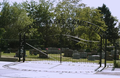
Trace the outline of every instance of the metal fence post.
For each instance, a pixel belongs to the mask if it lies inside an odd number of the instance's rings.
[[[60,33],[60,63],[62,63],[62,47],[61,49],[62,45],[62,33]]]
[[[25,49],[25,43],[26,45],[25,38],[25,34],[24,32],[23,43],[23,62],[25,62],[25,54],[26,56]]]
[[[100,45],[100,66],[101,68],[102,58],[102,38],[101,36]]]
[[[106,63],[107,57],[107,38],[105,38],[105,63],[104,61],[105,65],[104,67],[106,67]]]
[[[21,58],[21,32],[19,35],[19,63],[21,61],[20,56]]]
[[[1,57],[1,50],[2,48],[1,43],[2,41],[0,39],[0,59]]]
[[[60,48],[60,63],[62,63],[62,51],[61,53],[62,50]]]
[[[117,49],[117,45],[115,43],[115,47],[114,58],[114,69],[116,66],[116,57]]]

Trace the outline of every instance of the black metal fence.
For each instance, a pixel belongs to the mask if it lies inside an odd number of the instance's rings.
[[[21,61],[22,59],[23,63],[25,61],[44,61],[42,60],[54,61],[62,63],[63,62],[73,62],[84,63],[82,62],[87,63],[98,63],[100,65],[97,70],[101,67],[102,67],[102,64],[104,64],[104,66],[102,70],[106,67],[108,63],[110,63],[114,64],[114,66],[113,71],[115,67],[119,67],[118,62],[120,62],[119,58],[120,54],[120,52],[117,50],[118,48],[117,44],[113,46],[111,51],[109,50],[108,49],[107,43],[107,39],[105,40],[101,38],[100,45],[100,52],[98,52],[95,50],[91,51],[87,51],[83,49],[84,50],[79,49],[77,50],[73,50],[69,48],[59,48],[53,47],[41,48],[39,43],[37,42],[40,40],[35,40],[33,39],[29,40],[25,39],[25,35],[24,34],[22,38],[20,34],[19,37],[19,39],[1,39],[1,56],[0,58],[7,57],[7,58],[9,57],[13,58],[17,61]],[[102,40],[104,40],[104,44],[103,42]]]
[[[19,39],[1,39],[0,44],[0,61],[18,61],[18,57],[17,59],[16,55],[17,54],[19,50],[19,46],[18,42],[19,44]]]
[[[99,53],[95,50],[90,52],[86,52],[85,50],[81,50],[77,51],[79,50],[74,50],[67,48],[62,48],[50,47],[43,49],[39,48],[41,47],[36,47],[28,43],[26,43],[26,46],[32,47],[26,50],[26,60],[32,60],[30,61],[38,60],[36,61],[40,60],[38,61],[43,60],[56,61],[61,63],[66,61],[69,62],[79,62],[90,63],[88,62],[95,63],[99,63],[100,57]]]

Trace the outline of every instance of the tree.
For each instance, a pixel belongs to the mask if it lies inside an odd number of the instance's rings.
[[[58,19],[60,19],[64,21],[64,22],[65,23],[61,22],[62,24],[58,27],[60,27],[62,33],[65,34],[74,35],[82,38],[82,37],[88,40],[100,40],[100,36],[93,30],[92,30],[89,28],[93,26],[91,25],[88,27],[86,27],[81,25],[75,24],[77,23],[73,21],[69,21],[69,20],[73,20],[75,19],[77,20],[88,21],[97,25],[102,29],[104,30],[106,26],[103,20],[101,20],[102,14],[99,13],[100,11],[94,8],[86,7],[85,4],[81,3],[80,4],[80,0],[62,0],[64,1],[60,1],[57,5],[55,9],[55,17]],[[76,43],[71,44],[73,45]],[[81,42],[80,45],[82,45]],[[70,40],[69,42],[71,42]],[[90,45],[89,47],[91,47]]]
[[[26,11],[25,10],[21,8],[21,5],[16,3],[16,2],[11,5],[7,2],[3,2],[3,7],[1,11],[0,22],[0,24],[1,22],[0,27],[4,28],[6,32],[5,32],[3,37],[8,39],[12,38],[13,39],[18,38],[18,33],[22,32],[20,33],[27,32],[25,30],[27,29],[25,29],[28,25],[32,24],[33,20],[32,22],[32,18],[31,20],[27,15]]]
[[[33,37],[30,38],[36,38],[42,40],[40,41],[41,45],[44,44],[45,44],[46,47],[50,45],[50,42],[53,42],[54,43],[58,41],[54,38],[54,39],[48,36],[54,35],[58,33],[59,33],[59,28],[57,28],[53,23],[52,25],[47,22],[55,17],[54,16],[54,15],[52,11],[53,10],[53,6],[52,8],[53,4],[51,2],[43,0],[39,0],[39,3],[35,2],[36,1],[27,2],[23,2],[22,4],[24,9],[27,11],[29,17],[30,16],[33,20],[33,28],[36,28],[37,30],[37,32],[35,32]]]
[[[82,8],[77,8],[76,14],[76,18],[80,20],[87,21],[96,25],[103,30],[105,30],[105,28],[106,26],[104,21],[102,20],[101,19],[102,14],[99,13],[100,11],[94,8],[86,7]],[[99,41],[100,40],[100,36],[99,36],[97,32],[96,34],[96,31],[92,29],[92,28],[96,27],[90,24],[88,25],[90,26],[86,27],[81,25],[77,26],[75,30],[77,35],[81,38],[88,40]],[[92,44],[87,42],[87,43],[92,45],[87,46],[85,47],[90,48],[94,48],[95,47],[93,43]],[[81,42],[80,45],[83,45]]]
[[[4,33],[5,33],[5,29],[3,28],[2,27],[0,22],[0,40],[2,38]],[[0,2],[0,10],[1,8],[2,2],[1,4]],[[0,18],[2,14],[0,11]],[[1,18],[0,20],[2,20]]]
[[[71,20],[76,19],[76,10],[77,8],[81,8],[85,6],[85,4],[79,3],[81,4],[77,4],[82,0],[62,0],[64,1],[60,1],[55,8],[54,12],[55,14],[55,18],[61,20],[61,25],[58,26],[61,28],[61,32],[64,34],[68,34],[75,35],[74,33],[76,33],[74,31],[75,27],[74,23],[73,25],[71,21],[68,20]]]
[[[115,27],[117,23],[118,20],[113,16],[112,16],[110,11],[108,7],[107,8],[105,4],[104,3],[102,7],[98,7],[98,10],[100,10],[100,13],[103,14],[102,18],[105,22],[105,23],[107,26],[107,30],[106,31],[107,35],[107,39],[112,43],[115,43],[116,39],[118,39],[119,38],[118,33],[118,29],[119,28]]]

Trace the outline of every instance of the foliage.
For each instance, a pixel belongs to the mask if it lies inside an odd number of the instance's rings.
[[[5,33],[5,29],[4,28],[0,28],[0,39],[1,39],[3,34]]]
[[[26,29],[25,29],[28,25],[32,24],[32,19],[31,19],[26,15],[26,11],[23,9],[21,9],[20,5],[16,3],[14,3],[11,7],[10,4],[8,2],[4,2],[3,5],[4,5],[1,11],[0,24],[1,27],[5,29],[6,32],[5,33],[3,36],[3,38],[12,39],[18,38],[18,35],[21,31],[21,33],[25,32]]]
[[[115,27],[118,21],[117,18],[116,18],[113,16],[112,16],[110,11],[108,7],[107,8],[105,4],[104,3],[102,7],[98,7],[98,10],[100,10],[100,13],[103,14],[102,18],[105,22],[105,23],[107,26],[107,30],[106,31],[108,40],[112,43],[115,43],[116,39],[118,39],[119,38],[118,33],[118,29],[119,28]]]
[[[111,34],[110,35],[109,38],[117,37],[117,31],[118,29],[114,27],[116,23],[114,23],[118,20],[115,17],[111,16],[111,14],[108,8],[104,7],[102,12],[102,8],[97,9],[88,7],[83,3],[81,3],[81,0],[65,0],[59,1],[55,7],[53,7],[53,3],[49,1],[43,0],[39,0],[39,2],[35,2],[34,0],[29,1],[31,2],[26,1],[19,4],[15,2],[14,2],[11,6],[9,2],[5,1],[0,5],[2,5],[0,13],[0,33],[0,38],[12,39],[16,39],[19,37],[18,35],[20,32],[23,33],[25,32],[27,37],[25,38],[30,39],[39,39],[38,43],[43,46],[46,47],[67,47],[75,49],[79,47],[83,49],[88,49],[86,48],[93,49],[97,47],[95,46],[99,43],[94,43],[83,41],[79,42],[77,42],[81,40],[78,40],[76,43],[73,39],[73,38],[62,36],[62,34],[68,34],[66,35],[76,36],[79,38],[81,38],[90,41],[100,41],[100,37],[98,33],[96,33],[96,31],[91,28],[94,28],[95,30],[95,26],[91,25],[93,24],[97,26],[103,30],[104,31],[108,30],[106,29],[110,27],[111,27],[110,32],[107,34]],[[92,23],[87,26],[79,25],[74,21],[70,21],[75,19],[76,20],[81,20],[86,21]],[[49,23],[51,19],[52,21],[55,19],[61,20],[59,22],[55,23]],[[105,17],[105,12],[108,12]],[[108,22],[107,19],[112,21],[110,21]],[[112,34],[112,37],[110,37],[111,36]]]
[[[120,61],[117,61],[115,65],[114,66],[114,67],[119,68],[120,68]]]
[[[88,21],[97,25],[99,25],[97,26],[103,30],[105,30],[106,25],[105,24],[103,20],[101,20],[102,13],[101,15],[99,12],[99,10],[93,8],[87,7],[86,7],[82,9],[78,8],[81,9],[77,11],[78,16],[77,14],[76,17],[76,18],[82,20]],[[82,26],[77,26],[75,30],[77,35],[81,38],[88,40],[99,41],[100,39],[100,35],[99,37],[98,33],[94,32],[96,31],[91,29],[92,28],[95,26],[89,25],[88,27]],[[86,44],[86,47],[90,48],[94,48],[94,45],[92,45],[94,43],[90,43],[91,45],[87,46]],[[85,47],[85,45],[83,44],[80,45],[84,45],[84,49]],[[86,43],[88,43],[87,41]]]

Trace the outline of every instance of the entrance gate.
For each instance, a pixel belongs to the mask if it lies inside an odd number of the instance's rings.
[[[100,40],[100,51],[99,55],[90,55],[90,57],[88,52],[88,54],[84,52],[80,54],[76,51],[75,50],[73,55],[73,50],[69,49],[65,49],[60,47],[58,48],[50,49],[52,48],[47,48],[43,50],[41,48],[41,50],[33,45],[30,44],[26,42],[25,36],[25,32],[22,40],[21,35],[20,33],[19,36],[19,53],[18,51],[19,55],[18,54],[19,58],[19,61],[21,61],[20,57],[21,55],[21,51],[23,51],[23,62],[25,61],[27,57],[26,58],[26,53],[28,53],[24,50],[26,50],[26,46],[29,46],[34,50],[39,52],[35,55],[39,54],[39,56],[40,60],[39,58],[40,61],[42,59],[40,58],[44,58],[42,60],[57,60],[61,61],[59,62],[62,63],[62,61],[66,61],[79,62],[93,62],[93,60],[97,59],[97,63],[99,63],[99,67],[95,70],[97,71],[101,66],[102,68],[102,59],[104,59],[104,66],[102,70],[106,67],[107,50],[106,51],[107,47],[107,41],[106,32],[103,31],[100,27],[96,25],[86,21],[74,20],[73,20],[74,22],[72,23],[79,25],[80,27],[80,25],[88,27],[95,31],[97,33],[98,33],[101,39]],[[50,26],[52,24],[60,24],[61,22],[61,20],[53,20],[49,21]],[[73,37],[74,41],[79,42],[79,40],[83,40],[85,39],[78,38],[78,37],[76,38],[75,36],[71,36],[72,39]],[[106,57],[102,58],[102,50],[104,50],[105,56]],[[61,35],[64,36],[69,36],[70,38],[70,35],[60,34],[61,37]],[[97,42],[95,41],[85,40],[85,41],[93,42]],[[32,54],[31,52],[35,53],[32,51],[27,51]],[[103,41],[105,41],[105,45],[104,43],[103,45]],[[38,56],[33,56],[36,58],[38,57]],[[65,21],[62,21],[62,25],[64,22]],[[116,58],[117,57],[114,57],[114,61]],[[28,58],[30,58],[34,57],[32,56],[30,57]],[[80,58],[82,57],[82,59],[78,59]],[[104,45],[104,47],[102,46]],[[36,60],[35,58],[34,60]],[[45,58],[47,59],[44,59]],[[91,60],[88,60],[89,59]]]
[[[24,46],[27,45],[34,49],[35,50],[37,50],[39,54],[39,57],[43,58],[43,57],[47,58],[47,57],[55,60],[59,60],[61,64],[62,61],[66,61],[79,62],[91,62],[92,59],[92,63],[94,59],[95,59],[99,60],[96,62],[99,63],[99,66],[96,70],[96,71],[100,68],[102,67],[102,59],[104,59],[104,66],[101,70],[101,71],[105,68],[107,63],[106,64],[107,50],[106,52],[107,46],[107,41],[106,32],[105,32],[98,26],[89,22],[85,21],[74,20],[74,23],[80,25],[88,27],[95,31],[95,32],[99,34],[100,38],[101,38],[99,42],[100,42],[100,51],[99,55],[90,55],[90,57],[88,52],[88,54],[84,53],[78,54],[77,50],[73,55],[73,51],[69,49],[65,50],[65,52],[63,52],[64,48],[58,47],[60,48],[55,48],[51,50],[51,48],[46,48],[46,51],[45,49],[43,53],[43,50],[41,50],[26,42],[25,42]],[[51,24],[60,24],[61,22],[60,22],[61,20],[52,20],[48,23]],[[78,42],[78,39],[83,41],[84,39],[77,38],[73,36],[71,36],[72,38],[77,39],[77,40],[73,40]],[[102,58],[102,51],[104,51],[104,56],[106,57]],[[85,40],[85,41],[93,42],[97,42],[95,41]],[[66,35],[60,34],[61,37],[61,35],[65,36],[69,36],[70,35]],[[81,57],[84,59],[77,59],[80,58],[80,55],[82,55]],[[105,39],[105,44],[103,44],[103,42]],[[62,21],[62,25],[64,22]],[[56,53],[54,52],[55,50],[56,52]],[[87,60],[90,59],[90,61]],[[68,54],[67,52],[68,50]],[[25,60],[25,57],[24,58]]]

